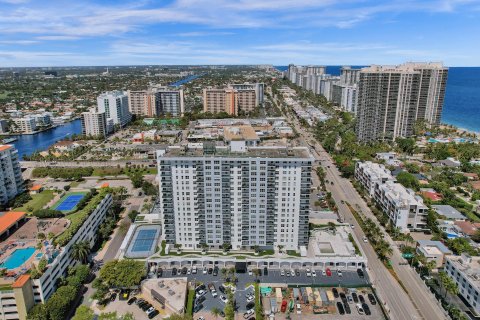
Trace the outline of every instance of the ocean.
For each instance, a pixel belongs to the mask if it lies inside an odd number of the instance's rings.
[[[442,116],[442,123],[450,124],[462,128],[467,129],[471,131],[480,132],[480,67],[450,67],[448,76],[445,100]],[[339,75],[341,66],[327,66],[327,73],[334,75]],[[288,66],[280,66],[276,68],[282,71],[287,70]]]

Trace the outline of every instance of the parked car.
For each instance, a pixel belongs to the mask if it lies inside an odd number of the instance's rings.
[[[341,302],[337,302],[337,308],[339,312],[340,315],[344,315],[345,313],[345,311],[342,303]]]
[[[328,267],[326,270],[326,275],[328,276],[332,276],[332,273],[330,269]]]
[[[243,316],[246,320],[247,319],[254,314],[254,310],[252,309],[248,309],[250,310],[246,310],[248,311],[244,313]]]
[[[344,303],[343,301],[343,306],[345,310],[346,314],[351,314],[351,310],[350,307],[346,301]]]
[[[227,297],[225,295],[221,295],[220,298],[220,300],[226,304],[228,301]]]
[[[326,276],[326,271],[324,270],[322,270],[322,275],[325,276]]]
[[[132,305],[137,299],[136,297],[131,297],[133,298],[130,298],[127,302],[128,305]]]
[[[185,267],[181,269],[181,274],[183,275],[187,274],[188,269]]]
[[[365,299],[364,299],[363,295],[359,295],[358,297],[360,302],[363,304],[365,303]]]
[[[364,278],[364,273],[362,269],[357,269],[357,274],[360,278]]]
[[[246,304],[246,308],[249,309],[253,309],[255,307],[255,303],[252,301],[253,302],[249,302]]]
[[[223,294],[225,294],[226,289],[225,288],[223,285],[220,285],[218,289],[219,289],[219,291]]]
[[[311,276],[311,272],[309,268],[307,268],[306,271],[306,276],[309,277]]]
[[[357,313],[358,311],[359,315],[363,315],[365,314],[364,309],[363,309],[361,304],[357,303],[356,305]]]
[[[196,294],[196,298],[198,299],[199,297],[203,296],[208,292],[205,290],[199,290]]]
[[[359,301],[357,294],[354,292],[352,293],[352,297],[355,303],[358,303]]]
[[[193,312],[195,313],[199,312],[203,307],[203,304],[199,304],[195,306],[194,305]]]
[[[263,272],[265,276],[268,276],[268,268],[266,267],[264,267]]]
[[[203,269],[203,274],[207,274],[208,272],[208,270],[205,266]]]
[[[312,270],[311,273],[312,277],[316,277],[317,275],[315,270]]]
[[[177,268],[173,268],[172,271],[172,276],[178,275],[177,274]]]
[[[208,268],[208,274],[212,274],[213,270],[213,268]]]
[[[369,307],[366,303],[362,303],[362,307],[364,310],[366,315],[371,315],[371,312]]]
[[[351,303],[349,304],[353,303],[353,299],[352,296],[348,295],[350,296],[347,296],[348,303]]]
[[[285,276],[285,271],[286,270],[282,269],[280,274],[281,276]]]
[[[110,297],[110,301],[115,301],[117,296],[118,295],[114,292],[113,292]]]
[[[146,311],[147,315],[154,311],[156,309],[153,307],[151,307]]]
[[[191,272],[193,274],[197,274],[197,266],[193,266]]]
[[[341,270],[337,270],[338,277],[342,277],[343,275],[342,271]]]
[[[206,299],[204,294],[203,296],[201,296],[195,300],[195,304],[200,304],[204,302]]]
[[[367,296],[369,300],[372,305],[376,305],[376,300],[373,294],[369,293]]]
[[[217,276],[218,274],[218,267],[214,267],[213,272],[213,276]]]
[[[159,311],[155,309],[155,310],[148,315],[149,320],[150,319],[153,319],[155,317],[159,314]]]
[[[302,313],[301,304],[297,303],[296,306],[296,312],[297,314],[301,314]]]
[[[340,291],[339,295],[343,303],[344,301],[344,303],[348,301],[347,300],[345,293],[341,292]]]
[[[198,286],[195,288],[196,293],[197,293],[201,290],[206,290],[206,288],[205,284],[202,284]]]
[[[300,272],[299,269],[296,269],[295,271],[295,275],[298,276],[300,276]]]
[[[332,288],[332,293],[333,293],[335,298],[339,298],[339,294],[337,289],[336,288]]]

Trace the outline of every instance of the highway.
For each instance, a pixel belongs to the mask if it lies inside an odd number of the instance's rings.
[[[391,259],[394,270],[408,292],[405,292],[397,281],[378,258],[371,244],[360,241],[361,246],[368,258],[369,272],[373,285],[377,290],[391,319],[422,319],[429,320],[448,319],[442,308],[409,265],[398,265],[405,261],[393,241],[385,231],[385,240],[391,244],[393,251]],[[303,144],[309,146],[311,141],[315,141],[313,154],[315,158],[319,160],[326,173],[326,180],[333,183],[326,183],[327,191],[331,192],[333,198],[337,204],[339,215],[345,222],[353,224],[355,236],[359,239],[364,238],[364,233],[348,207],[347,202],[354,208],[381,225],[348,179],[343,178],[329,155],[310,133],[305,132],[296,119],[292,120],[301,137]]]

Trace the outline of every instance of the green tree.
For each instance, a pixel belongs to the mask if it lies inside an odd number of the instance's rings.
[[[399,173],[396,178],[398,183],[402,184],[404,187],[409,188],[415,190],[419,190],[419,184],[418,179],[412,174],[404,171],[400,173]]]
[[[89,307],[82,305],[78,307],[72,320],[90,320],[94,319],[95,314],[94,313]]]
[[[122,288],[126,288],[136,286],[140,284],[141,280],[145,277],[146,273],[146,269],[144,263],[138,261],[127,259],[122,260],[113,260],[106,263],[100,270],[99,277],[104,284],[110,287]]]
[[[454,280],[447,275],[444,271],[440,271],[442,272],[439,272],[439,278],[440,284],[444,290],[445,291],[444,296],[445,299],[447,294],[448,292],[452,295],[457,295],[459,291],[458,292],[458,287]]]
[[[395,141],[399,149],[403,152],[409,155],[411,155],[414,153],[415,149],[415,140],[412,138],[397,138]]]
[[[71,255],[73,259],[78,261],[84,264],[88,261],[89,254],[91,249],[89,244],[85,241],[81,241],[74,244],[73,243]]]
[[[49,313],[46,305],[42,303],[38,303],[40,304],[36,304],[29,312],[27,318],[27,320],[44,320],[49,319]]]
[[[210,312],[215,319],[219,318],[217,317],[220,316],[221,310],[219,308],[215,307],[211,309]]]

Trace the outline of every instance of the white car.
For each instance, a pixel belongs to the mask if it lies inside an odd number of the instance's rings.
[[[153,307],[151,307],[146,311],[147,315],[154,311],[156,309]]]
[[[281,272],[281,276],[285,276],[285,270],[282,269]]]
[[[248,309],[250,310],[246,310],[248,311],[244,313],[243,317],[246,319],[250,317],[250,316],[254,314],[254,310],[252,309]]]
[[[195,265],[192,269],[192,274],[197,274],[197,268]]]
[[[307,268],[306,271],[306,276],[309,277],[311,276],[311,272],[309,268]]]
[[[247,303],[253,301],[255,299],[254,296],[251,296],[247,297],[247,301],[246,299]]]
[[[228,302],[228,298],[226,296],[222,295],[220,296],[220,300],[226,304]]]
[[[253,271],[250,269],[248,272],[249,276],[252,276],[253,275]]]
[[[313,269],[311,273],[312,277],[316,277],[316,271],[314,270]]]
[[[343,275],[341,270],[337,270],[337,273],[339,277],[342,277]]]
[[[198,318],[196,319],[198,320],[204,320],[206,319],[202,316]]]
[[[322,275],[325,276],[326,276],[326,271],[324,270],[322,270]]]
[[[187,274],[190,275],[191,273],[191,269],[189,269],[191,268],[187,269]]]
[[[365,314],[361,304],[357,303],[359,304],[356,304],[356,308],[359,314],[359,315],[363,315]]]
[[[353,229],[356,227],[352,224],[350,224],[350,227]]]
[[[198,298],[206,294],[206,290],[201,290],[196,293],[196,298]]]
[[[290,272],[291,276],[295,276],[295,271],[292,269]]]
[[[363,242],[366,243],[368,243],[368,239],[364,236],[363,238]]]
[[[203,269],[203,274],[207,274],[208,270],[205,266]]]
[[[296,312],[297,314],[301,314],[302,313],[301,306],[300,304],[296,304]]]

